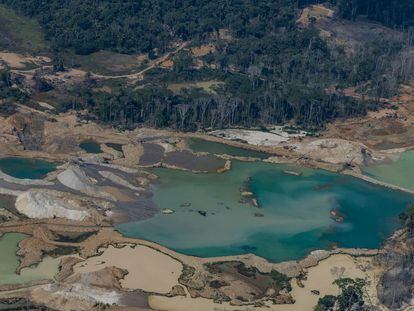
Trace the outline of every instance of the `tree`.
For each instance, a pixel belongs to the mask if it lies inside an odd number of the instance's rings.
[[[185,71],[187,71],[191,69],[193,65],[193,58],[190,52],[188,51],[183,50],[179,52],[173,57],[173,70],[178,73]]]
[[[348,278],[344,278],[335,280],[335,284],[340,288],[341,294],[337,297],[338,307],[338,311],[346,311],[350,310],[361,311],[366,310],[364,307],[363,291],[362,290],[365,285],[365,281],[358,278],[355,280]]]

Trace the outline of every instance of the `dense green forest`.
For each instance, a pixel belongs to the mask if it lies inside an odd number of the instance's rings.
[[[104,49],[127,53],[148,53],[151,59],[172,48],[171,44],[180,40],[191,41],[192,46],[212,42],[217,49],[203,57],[204,67],[195,67],[192,54],[184,50],[173,57],[173,70],[157,69],[150,70],[139,88],[123,85],[116,86],[111,92],[93,92],[88,84],[74,88],[61,105],[67,108],[88,109],[102,121],[126,127],[142,124],[158,127],[174,127],[186,130],[215,127],[242,126],[258,126],[293,121],[304,127],[323,127],[326,122],[336,118],[363,115],[368,109],[377,107],[375,98],[391,96],[396,93],[399,83],[411,77],[411,70],[402,68],[406,42],[400,38],[386,38],[360,45],[352,54],[346,53],[342,47],[329,45],[320,38],[318,30],[313,27],[301,28],[296,23],[300,9],[306,4],[320,2],[309,0],[183,0],[111,1],[75,0],[71,1],[53,0],[0,0],[3,3],[26,15],[37,18],[57,56],[62,49],[73,49],[76,53],[85,54]],[[363,15],[393,27],[405,27],[412,23],[412,4],[406,0],[390,5],[393,1],[332,0],[330,5],[336,5],[338,14],[350,19]],[[215,80],[224,82],[213,93],[194,88],[185,89],[177,94],[168,89],[168,83]],[[343,89],[350,86],[365,88],[371,99],[358,101],[344,95]],[[221,39],[219,29],[229,29],[231,40]]]
[[[103,49],[115,49],[122,52],[147,52],[155,48],[165,49],[173,39],[180,39],[185,40],[206,35],[221,28],[232,28],[238,35],[248,35],[247,31],[257,35],[265,31],[263,23],[270,24],[274,27],[291,27],[292,17],[297,1],[289,0],[263,0],[258,2],[250,0],[213,1],[205,0],[140,0],[118,1],[74,0],[70,1],[54,0],[45,1],[37,0],[23,0],[19,1],[1,0],[1,3],[5,4],[28,16],[37,18],[42,26],[48,39],[57,46],[73,48],[78,53],[86,54]],[[253,26],[252,19],[256,20]]]
[[[279,27],[293,27],[293,18],[296,9],[311,2],[326,2],[328,1],[290,0],[263,0],[259,1],[247,0],[131,0],[123,1],[97,0],[73,0],[69,1],[55,0],[0,0],[0,2],[9,6],[28,16],[37,18],[45,31],[46,36],[55,46],[72,48],[78,53],[85,54],[104,49],[112,49],[124,52],[148,52],[155,48],[165,49],[172,40],[202,37],[221,28],[231,28],[236,35],[245,37],[249,35],[260,36]],[[410,0],[331,0],[330,2],[338,5],[339,11],[344,17],[354,18],[360,14],[384,23],[388,26],[408,26],[414,24],[414,3]]]

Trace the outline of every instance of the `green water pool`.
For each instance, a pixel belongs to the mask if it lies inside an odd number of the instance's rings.
[[[251,157],[263,159],[268,158],[270,155],[266,153],[240,148],[235,147],[221,143],[209,141],[197,138],[191,138],[187,140],[188,147],[194,152],[208,152],[214,154],[226,154],[231,156],[246,157]]]
[[[79,147],[88,153],[95,154],[103,153],[102,152],[100,145],[96,142],[92,140],[88,140],[81,142],[79,145]]]
[[[414,150],[413,150],[402,153],[400,157],[397,161],[391,163],[372,166],[366,167],[363,169],[364,173],[372,177],[385,182],[409,189],[414,190]]]
[[[58,271],[58,267],[59,263],[57,259],[45,258],[38,266],[31,268],[26,268],[21,271],[20,276],[15,273],[19,265],[19,261],[16,255],[18,248],[18,243],[27,236],[23,234],[15,233],[9,233],[0,237],[0,285],[13,284],[18,284],[27,282],[53,278],[53,277]]]
[[[374,185],[348,176],[344,176],[323,171],[258,162],[254,163],[246,163],[234,161],[231,171],[221,174],[196,174],[165,169],[154,169],[155,173],[161,177],[159,183],[153,187],[155,203],[161,208],[174,209],[174,214],[160,214],[150,219],[118,225],[117,228],[125,235],[149,239],[184,253],[203,257],[253,253],[275,262],[301,258],[311,250],[328,248],[332,246],[376,248],[400,225],[398,215],[414,202],[413,196]],[[248,203],[240,203],[241,196],[240,191],[247,186],[253,192],[262,208],[257,208]],[[344,222],[338,223],[329,216],[332,209],[336,209],[344,214]],[[284,170],[294,170],[302,173],[301,176],[286,174]]]
[[[50,172],[56,169],[57,164],[52,162],[44,161],[45,160],[27,158],[13,157],[5,157],[0,159],[0,170],[7,174],[16,178],[29,179],[39,179],[43,178]]]

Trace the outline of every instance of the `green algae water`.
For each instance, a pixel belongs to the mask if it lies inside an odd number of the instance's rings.
[[[269,154],[252,150],[249,150],[235,147],[221,143],[209,141],[197,138],[191,138],[187,140],[188,147],[194,152],[208,152],[214,154],[226,154],[231,156],[246,157],[251,157],[263,159],[268,158]]]
[[[81,142],[79,145],[79,147],[88,153],[95,154],[103,153],[102,152],[102,151],[99,144],[96,142],[92,140],[88,140]]]
[[[46,176],[50,172],[56,169],[56,163],[41,160],[37,159],[26,158],[14,157],[6,157],[4,158],[0,158],[0,170],[7,174],[16,178],[27,179],[40,179]]]
[[[0,237],[0,285],[13,284],[17,284],[40,280],[53,278],[53,277],[58,271],[58,260],[49,258],[45,258],[37,267],[22,269],[20,276],[15,273],[19,265],[19,261],[16,255],[18,248],[18,243],[26,237],[24,234],[14,233],[8,233]]]
[[[402,153],[400,157],[397,161],[391,163],[372,166],[364,168],[364,173],[376,179],[408,189],[414,190],[414,150],[413,150]]]
[[[159,184],[153,186],[154,200],[159,207],[173,209],[175,213],[166,215],[160,214],[150,219],[118,225],[118,229],[124,234],[154,241],[183,253],[205,257],[253,253],[275,262],[302,258],[311,250],[328,248],[332,246],[377,248],[399,225],[398,215],[414,202],[413,196],[367,183],[349,176],[344,176],[323,171],[258,162],[253,164],[234,161],[231,171],[221,174],[196,174],[165,169],[153,170],[160,178]],[[258,208],[248,203],[242,203],[240,192],[247,186],[253,193],[262,208]],[[337,210],[344,215],[344,222],[338,223],[329,216],[331,210]],[[284,170],[294,170],[301,173],[301,176],[286,174]]]

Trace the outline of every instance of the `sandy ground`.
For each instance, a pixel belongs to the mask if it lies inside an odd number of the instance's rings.
[[[224,130],[218,130],[210,132],[211,135],[222,137],[229,140],[240,140],[245,141],[251,145],[270,146],[276,146],[284,142],[288,141],[289,138],[278,135],[273,133],[257,131],[252,130],[232,129],[226,129]]]
[[[174,259],[149,247],[138,245],[134,247],[128,245],[122,248],[117,248],[110,246],[99,256],[91,257],[84,262],[79,263],[74,268],[75,273],[93,272],[107,267],[114,266],[122,269],[126,269],[128,272],[121,284],[124,288],[133,289],[141,289],[148,292],[164,293],[168,293],[174,285],[178,285],[178,279],[182,271],[182,267],[181,263]]]
[[[17,69],[24,68],[27,64],[31,63],[37,65],[52,61],[48,57],[38,56],[35,57],[22,55],[21,54],[5,52],[0,52],[0,63],[2,62],[6,63],[9,67]]]
[[[307,280],[303,282],[304,288],[299,287],[294,278],[292,281],[292,296],[296,300],[295,304],[289,305],[273,305],[269,304],[265,307],[261,308],[253,308],[252,306],[236,307],[226,303],[220,304],[215,303],[211,300],[202,298],[194,298],[178,296],[170,298],[152,295],[149,300],[151,308],[158,310],[182,311],[203,310],[265,310],[288,311],[309,311],[316,305],[319,298],[329,294],[334,295],[340,294],[337,286],[333,284],[334,280],[342,277],[359,278],[364,278],[367,282],[366,290],[368,295],[373,303],[379,303],[376,299],[376,285],[378,281],[380,273],[380,269],[372,267],[372,259],[368,257],[363,257],[355,258],[348,255],[338,254],[330,257],[322,261],[316,266],[308,269]],[[318,290],[320,295],[313,295],[310,290]]]

